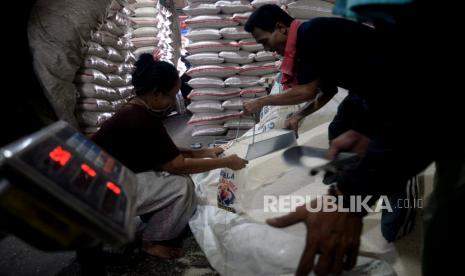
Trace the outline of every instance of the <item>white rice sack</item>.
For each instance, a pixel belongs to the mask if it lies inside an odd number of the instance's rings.
[[[156,7],[156,6],[158,2],[157,0],[137,0],[133,5],[134,8],[152,7]]]
[[[105,49],[107,54],[106,58],[111,61],[114,62],[122,62],[124,61],[124,57],[121,55],[119,51],[114,48],[109,46],[105,46]]]
[[[158,10],[154,7],[141,7],[143,8],[138,8],[134,10],[135,16],[136,17],[156,17],[158,13]]]
[[[104,47],[103,47],[99,44],[95,42],[89,41],[87,45],[86,54],[92,56],[96,56],[102,58],[107,58],[107,52],[106,52]]]
[[[216,136],[224,134],[227,130],[223,125],[200,125],[198,126],[194,126],[194,131],[193,129],[192,135],[193,137],[198,136]]]
[[[187,71],[187,74],[193,78],[200,77],[217,77],[224,78],[232,76],[237,74],[240,70],[240,68],[238,64],[223,63],[224,64],[210,65],[203,65],[192,68]]]
[[[188,122],[189,125],[207,125],[218,124],[222,124],[228,120],[231,119],[240,117],[241,112],[235,111],[226,111],[228,112],[216,113],[198,113],[194,114]]]
[[[190,16],[211,15],[215,15],[220,13],[220,8],[215,5],[216,4],[204,3],[193,3],[183,8],[184,13]]]
[[[232,19],[240,24],[245,25],[245,24],[252,13],[253,12],[246,12],[244,13],[235,13],[232,18],[234,18]]]
[[[98,31],[91,34],[91,40],[103,46],[108,46],[117,47],[118,42],[118,38],[115,36],[107,32],[102,31]]]
[[[159,42],[159,39],[156,37],[135,37],[137,38],[132,38],[131,41],[136,48],[146,47],[153,46],[157,46]]]
[[[135,86],[130,85],[126,86],[118,87],[114,88],[120,96],[120,98],[126,98],[130,96],[134,95],[134,87]]]
[[[157,18],[153,17],[135,17],[130,19],[131,23],[132,22],[134,28],[152,27],[156,26],[157,25],[159,20]]]
[[[132,44],[131,40],[124,38],[119,38],[116,45],[114,47],[119,50],[132,50],[134,47],[133,42]]]
[[[110,101],[117,100],[122,98],[118,92],[114,89],[109,87],[102,86],[90,83],[84,83],[86,84],[77,85],[77,90],[80,96],[85,97],[91,98],[102,99]]]
[[[258,8],[264,5],[268,4],[272,4],[277,5],[279,4],[279,0],[253,0],[251,3],[252,6],[257,9]]]
[[[80,124],[86,126],[96,126],[94,127],[100,126],[114,114],[115,113],[109,112],[99,112],[87,111],[77,112],[77,118]]]
[[[132,35],[134,37],[155,37],[157,36],[159,31],[157,28],[153,27],[142,27],[133,30]]]
[[[240,47],[238,43],[234,41],[226,40],[218,40],[216,41],[206,41],[196,42],[189,45],[184,48],[188,51],[188,52],[192,54],[204,52],[212,52],[231,51],[235,51],[239,50]]]
[[[131,63],[122,63],[120,64],[119,64],[116,71],[115,72],[116,74],[121,75],[131,73],[134,71],[135,67],[135,65]]]
[[[214,3],[218,0],[188,0],[189,5],[190,4],[195,3]]]
[[[236,88],[198,88],[200,89],[196,89],[192,90],[188,96],[188,98],[194,101],[207,100],[225,100],[236,97],[240,96],[240,89]]]
[[[230,17],[224,16],[197,16],[192,18],[185,20],[185,22],[188,26],[188,27],[193,29],[204,28],[214,28],[218,29],[222,28],[235,26],[239,24]]]
[[[105,74],[95,69],[82,69],[80,70],[79,70],[75,77],[74,82],[79,83],[92,83],[105,86],[109,85],[109,81]]]
[[[224,58],[225,62],[244,64],[252,63],[254,60],[255,54],[249,52],[243,51],[224,51],[219,53],[219,57]]]
[[[199,54],[195,54],[187,56],[186,59],[188,61],[194,66],[212,64],[219,64],[224,62],[224,58],[220,57],[219,57],[218,53],[197,53]]]
[[[277,57],[277,55],[275,52],[265,51],[261,51],[256,53],[255,59],[257,62],[270,61],[275,61]]]
[[[257,43],[255,39],[251,38],[252,39],[244,39],[239,41],[239,43],[241,50],[252,52],[254,52],[263,51],[264,49],[263,45],[259,43]]]
[[[109,81],[109,85],[113,87],[118,87],[127,85],[125,79],[122,77],[118,75],[112,74],[108,74],[106,75]]]
[[[255,126],[255,121],[252,119],[243,118],[241,119],[235,119],[229,120],[225,122],[224,127],[231,129],[250,129]]]
[[[287,9],[290,15],[295,18],[304,19],[311,19],[317,17],[328,17],[332,16],[332,8],[333,4],[318,0],[300,0],[289,4]]]
[[[247,88],[248,87],[255,86],[259,86],[260,84],[260,78],[255,76],[232,76],[234,77],[227,78],[224,82],[225,85],[229,87]]]
[[[133,25],[133,23],[126,14],[121,13],[123,12],[118,12],[113,15],[114,16],[109,17],[109,20],[111,20],[119,27],[125,29],[128,27],[134,26]]]
[[[123,57],[123,62],[128,63],[135,63],[137,60],[133,53],[131,51],[127,50],[121,50],[120,52]]]
[[[217,40],[221,38],[221,35],[217,29],[194,29],[189,31],[186,35],[187,38],[192,41],[196,41],[213,40]]]
[[[232,98],[227,100],[222,103],[222,107],[227,110],[242,110],[243,108],[244,99],[239,97],[235,97],[237,98]]]
[[[83,67],[87,68],[96,69],[104,73],[110,73],[116,71],[117,67],[114,63],[95,56],[88,56],[84,58]]]
[[[190,104],[186,108],[193,113],[212,113],[223,112],[224,110],[220,101],[216,100],[205,100],[201,101],[194,101]]]
[[[158,49],[157,47],[153,46],[149,46],[147,47],[143,47],[136,49],[133,53],[136,58],[136,60],[138,59],[140,55],[145,54],[143,53],[153,54],[156,49]]]
[[[194,78],[190,80],[189,80],[187,84],[191,87],[195,89],[198,88],[223,88],[225,85],[222,79],[218,78],[210,77],[201,77],[199,78]]]
[[[128,101],[128,99],[119,99],[121,100],[116,100],[112,102],[112,103],[114,107],[116,111],[117,110],[124,106]]]
[[[88,98],[78,98],[76,107],[78,110],[93,111],[110,112],[115,111],[114,105],[109,101],[100,99]]]
[[[101,30],[106,31],[112,34],[117,36],[121,36],[125,33],[123,29],[117,26],[113,21],[109,20],[108,20],[101,26]]]
[[[246,98],[256,98],[261,97],[267,95],[267,93],[266,88],[265,88],[261,86],[257,86],[255,87],[251,87],[242,89],[240,93],[240,96]]]
[[[218,1],[217,3],[216,1],[216,6],[220,8],[222,13],[227,14],[240,13],[249,12],[253,10],[252,4],[251,6],[250,3],[246,1]]]
[[[242,66],[240,71],[239,73],[240,75],[259,76],[276,72],[279,70],[279,66],[277,65],[275,61],[269,61],[265,62],[256,62],[251,64],[245,65]]]
[[[239,40],[248,38],[252,38],[252,35],[249,33],[245,31],[243,26],[238,26],[236,27],[232,27],[222,28],[220,31],[220,33],[224,39]]]

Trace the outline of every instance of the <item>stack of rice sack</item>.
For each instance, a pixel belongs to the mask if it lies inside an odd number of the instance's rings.
[[[333,4],[325,1],[319,0],[300,0],[287,4],[287,10],[290,15],[296,19],[307,20],[318,17],[329,17],[333,16],[332,13],[332,8]]]
[[[254,8],[248,1],[216,1],[200,0],[192,0],[183,10],[189,17],[185,22],[191,30],[186,36],[191,42],[185,47],[189,55],[186,59],[194,66],[186,73],[192,78],[188,83],[193,89],[188,97],[192,102],[187,108],[195,114],[187,124],[194,125],[193,136],[202,135],[222,135],[230,128],[235,129],[249,129],[255,124],[251,118],[240,118],[240,114],[244,100],[266,96],[266,89],[261,84],[265,82],[264,77],[274,76],[280,67],[276,56],[272,53],[264,51],[263,46],[255,41],[250,34],[245,31],[243,26]]]
[[[78,94],[76,113],[82,131],[89,135],[95,133],[104,122],[113,115],[116,109],[124,105],[133,94],[132,79],[131,75],[138,55],[145,52],[158,53],[161,59],[171,59],[173,50],[161,43],[161,39],[170,34],[164,32],[166,23],[166,12],[163,16],[158,10],[158,1],[148,0],[140,0],[131,4],[123,0],[114,0],[110,6],[105,19],[96,31],[91,34],[91,40],[87,42],[83,49],[83,60],[82,65],[75,78],[75,83]]]
[[[134,54],[136,58],[145,53],[153,54],[156,58],[173,63],[174,54],[172,34],[170,27],[172,23],[172,14],[157,1],[149,0],[139,0],[133,6],[132,4],[133,10],[132,16],[130,19],[133,25],[133,30],[131,36],[131,41],[135,48]]]

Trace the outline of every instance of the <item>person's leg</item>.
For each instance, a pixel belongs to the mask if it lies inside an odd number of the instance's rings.
[[[389,243],[397,240],[413,231],[415,224],[416,211],[419,195],[419,181],[417,175],[406,182],[406,189],[391,195],[388,198],[390,204],[392,208],[392,213],[385,209],[382,211],[381,226],[381,231],[383,236]]]
[[[435,185],[434,190],[430,198],[425,216],[425,225],[423,255],[422,268],[423,266],[423,275],[459,275],[463,274],[463,249],[465,245],[465,223],[463,222],[465,207],[465,156],[458,156],[453,158],[438,160],[436,163]]]
[[[165,258],[179,257],[182,253],[182,236],[188,226],[188,222],[196,207],[196,201],[194,189],[194,185],[190,177],[181,175],[169,175],[165,173],[151,172],[140,174],[137,175],[138,181],[138,204],[137,211],[145,225],[141,235],[142,243],[142,250],[149,254]]]

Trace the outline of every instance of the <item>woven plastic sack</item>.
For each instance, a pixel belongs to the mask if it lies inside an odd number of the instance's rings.
[[[240,51],[224,51],[219,53],[219,57],[224,58],[225,62],[241,64],[248,64],[254,62],[254,60],[255,54],[251,53],[252,52]]]
[[[241,50],[252,52],[254,52],[263,51],[264,49],[263,45],[256,42],[255,39],[251,38],[253,39],[245,39],[241,40],[238,42],[240,46]]]
[[[210,65],[205,65],[199,66],[192,68],[187,71],[187,74],[193,78],[200,77],[217,77],[224,78],[232,76],[237,74],[240,70],[240,68],[238,64],[222,63],[224,64]]]
[[[218,1],[217,3],[216,1],[216,6],[220,8],[222,13],[227,14],[241,13],[248,12],[252,11],[253,9],[252,5],[249,2],[245,1]]]
[[[188,122],[189,125],[207,125],[218,124],[222,124],[228,120],[240,117],[241,112],[233,111],[226,111],[228,112],[216,113],[198,113],[194,114]]]
[[[235,26],[237,27],[232,27],[222,28],[220,31],[220,33],[224,39],[238,40],[250,38],[253,38],[251,34],[245,31],[243,26]]]
[[[226,100],[222,103],[222,107],[227,110],[242,110],[243,108],[244,98],[239,97],[235,97],[237,98],[234,98]]]
[[[186,35],[187,38],[192,41],[205,41],[218,40],[221,38],[221,34],[220,34],[218,29],[213,29],[203,28],[201,29],[194,29],[188,32]]]
[[[216,4],[204,3],[193,3],[183,8],[184,13],[190,16],[211,15],[215,15],[220,13],[220,8],[215,5]]]
[[[240,96],[240,89],[236,88],[200,88],[198,89],[193,89],[188,96],[188,98],[194,101],[207,100],[225,100],[236,97]]]
[[[100,99],[88,98],[78,98],[76,107],[78,110],[91,111],[109,112],[113,112],[115,109],[113,104],[109,101]]]
[[[222,79],[221,78],[209,77],[201,77],[199,78],[194,78],[190,80],[189,80],[187,84],[191,87],[195,89],[198,88],[223,88],[225,85]]]
[[[234,77],[227,78],[224,82],[225,85],[229,87],[234,87],[243,88],[260,85],[260,78],[255,76],[232,76]]]
[[[222,28],[235,26],[239,24],[230,17],[226,16],[197,16],[192,18],[185,20],[185,22],[188,26],[188,27],[193,29],[200,28],[214,28],[218,29]]]
[[[265,62],[256,62],[251,64],[245,65],[242,66],[240,71],[239,74],[241,75],[256,76],[260,76],[276,72],[279,70],[279,66],[273,61],[269,61]]]
[[[224,110],[220,101],[216,100],[205,100],[201,101],[194,101],[190,104],[186,108],[193,113],[212,113],[223,112]]]
[[[192,43],[185,47],[185,48],[189,53],[194,54],[204,52],[212,52],[231,51],[235,51],[239,50],[240,46],[236,41],[226,40],[218,40],[214,41],[204,41],[196,42]]]
[[[257,52],[255,56],[255,60],[258,62],[269,61],[275,61],[277,57],[276,53],[268,51],[259,51],[261,52]]]
[[[109,85],[109,81],[105,74],[95,69],[83,69],[79,70],[75,77],[74,82],[79,83],[92,83],[104,86],[108,86]]]
[[[240,93],[240,96],[246,98],[256,98],[264,96],[268,93],[267,92],[265,88],[261,86],[257,86],[255,87],[251,87],[242,89]]]
[[[234,18],[232,19],[242,25],[246,25],[245,24],[252,13],[253,12],[246,12],[244,13],[235,13],[232,18]]]
[[[188,61],[194,66],[202,65],[215,64],[219,64],[225,62],[224,58],[220,57],[219,57],[218,53],[213,53],[207,52],[205,53],[200,53],[187,56],[186,59]]]

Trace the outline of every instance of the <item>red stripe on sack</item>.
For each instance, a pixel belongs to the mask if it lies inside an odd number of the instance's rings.
[[[207,45],[191,46],[187,46],[186,49],[198,49],[212,47],[227,47],[225,46],[234,47],[240,47],[240,45],[238,44],[211,44]]]
[[[187,72],[189,74],[197,72],[208,71],[218,71],[225,70],[223,71],[234,70],[238,70],[239,72],[239,68],[235,67],[236,68],[213,68],[197,69],[192,69]]]
[[[192,97],[199,96],[213,96],[224,97],[235,96],[240,95],[240,92],[228,93],[208,93],[194,92],[196,93],[189,94],[188,97],[190,100]]]
[[[240,72],[250,71],[255,70],[267,69],[271,69],[278,68],[274,65],[269,65],[271,66],[260,66],[248,68],[241,69]]]
[[[186,20],[185,23],[189,25],[190,24],[196,24],[205,23],[218,22],[222,22],[227,21],[236,22],[232,19],[226,18],[228,19],[211,19],[195,21],[190,21]]]

